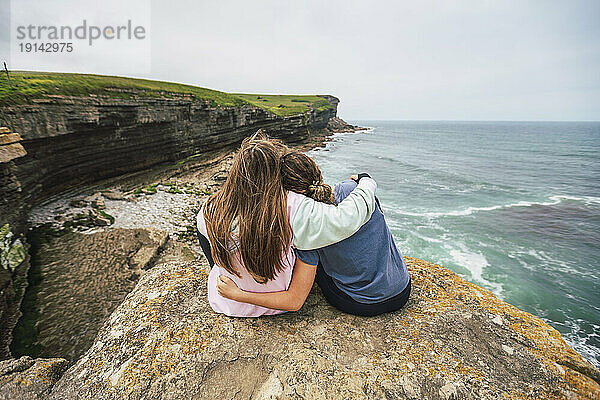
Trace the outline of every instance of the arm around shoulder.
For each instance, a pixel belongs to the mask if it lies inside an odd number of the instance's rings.
[[[292,279],[289,286],[288,290],[275,292],[261,293],[244,291],[238,288],[231,278],[220,276],[217,282],[217,290],[221,296],[237,301],[278,310],[291,311],[296,311],[300,309],[304,303],[313,285],[316,272],[316,266],[312,266],[303,262],[297,258],[293,271]]]
[[[297,249],[306,250],[321,248],[345,239],[351,236],[363,226],[370,218],[376,206],[375,195],[377,184],[372,178],[363,177],[355,189],[341,202],[336,206],[318,202],[307,197],[302,202],[298,208],[292,222],[292,228],[294,235],[294,245]]]

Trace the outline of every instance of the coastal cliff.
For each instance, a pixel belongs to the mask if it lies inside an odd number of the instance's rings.
[[[446,268],[407,256],[413,290],[408,305],[397,312],[370,318],[346,315],[330,307],[315,285],[301,311],[257,319],[230,318],[214,313],[207,302],[207,263],[194,246],[194,212],[227,176],[232,152],[243,138],[261,129],[294,145],[318,143],[325,134],[359,130],[336,117],[337,98],[330,96],[234,95],[181,85],[108,77],[74,76],[79,85],[68,86],[63,75],[23,74],[18,80],[38,82],[29,97],[0,97],[0,125],[9,127],[0,135],[0,201],[0,241],[3,259],[2,315],[0,377],[0,398],[14,399],[229,398],[276,399],[316,398],[353,399],[595,399],[600,397],[600,373],[566,344],[557,331],[538,318],[500,300],[490,292],[460,278]],[[54,353],[12,358],[8,349],[31,262],[45,276],[33,290],[38,322],[22,325],[20,333],[43,325],[38,339]],[[68,211],[46,214],[57,234],[30,249],[24,233],[31,223],[31,208],[62,196]],[[113,185],[125,176],[148,176],[153,170],[163,171],[149,178],[151,183],[127,190]],[[78,231],[82,217],[93,226],[85,234]]]
[[[233,150],[242,139],[261,129],[267,133],[291,143],[306,141],[313,132],[326,127],[329,120],[335,116],[338,99],[326,95],[321,99],[330,105],[321,109],[309,109],[304,113],[281,117],[247,102],[232,106],[213,105],[210,101],[188,97],[183,94],[173,93],[160,98],[135,97],[135,93],[129,98],[55,96],[37,100],[32,104],[22,104],[0,107],[0,125],[20,133],[27,155],[14,160],[16,176],[22,189],[23,202],[37,204],[52,195],[113,177],[136,172],[197,156],[208,157],[218,151]]]

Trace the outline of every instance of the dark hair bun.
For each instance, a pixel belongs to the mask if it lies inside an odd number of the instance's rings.
[[[307,195],[315,200],[320,202],[331,203],[332,201],[333,195],[331,187],[327,185],[322,182],[318,183],[313,182],[308,188]]]

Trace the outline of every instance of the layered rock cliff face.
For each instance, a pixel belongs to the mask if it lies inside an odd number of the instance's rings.
[[[25,157],[27,153],[21,143],[20,134],[11,132],[8,128],[2,127],[0,131],[0,360],[10,357],[9,346],[11,339],[11,333],[20,315],[19,308],[26,285],[26,275],[29,268],[29,258],[26,252],[26,242],[23,235],[26,215],[28,208],[23,202],[22,197],[23,192],[17,175],[18,169],[14,163],[19,159]]]
[[[15,163],[28,154],[22,144],[22,137],[17,133],[11,132],[10,128],[0,127],[0,225],[8,224],[14,230],[19,233],[23,231],[27,208],[23,206],[22,189],[18,176],[18,169]]]
[[[212,106],[209,102],[173,95],[169,99],[141,98],[129,100],[93,97],[79,98],[56,97],[52,99],[37,100],[35,104],[0,107],[0,125],[21,133],[22,143],[27,152],[27,156],[14,160],[25,203],[34,204],[54,194],[103,179],[143,170],[162,164],[176,162],[200,153],[206,155],[221,149],[232,148],[244,138],[260,129],[291,142],[303,141],[314,131],[325,127],[331,117],[335,117],[338,99],[325,95],[333,107],[287,117],[280,117],[248,104],[237,107]]]

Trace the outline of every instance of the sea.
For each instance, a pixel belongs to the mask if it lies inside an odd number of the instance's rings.
[[[559,331],[568,344],[594,365],[600,369],[600,122],[478,122],[432,121],[349,121],[369,130],[337,135],[323,148],[315,149],[309,154],[321,167],[326,183],[335,184],[356,173],[367,172],[378,182],[377,194],[397,246],[403,254],[443,265],[468,280],[490,290],[501,299],[541,318]]]

